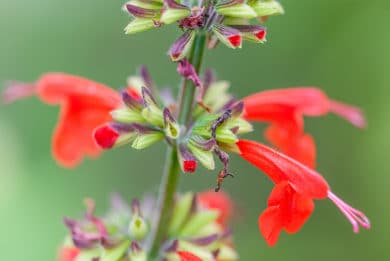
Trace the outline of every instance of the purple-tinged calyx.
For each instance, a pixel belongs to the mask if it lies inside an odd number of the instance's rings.
[[[154,93],[156,93],[157,89],[157,88],[153,81],[151,76],[150,75],[149,71],[146,66],[144,66],[144,65],[140,67],[139,72],[140,75],[143,81],[146,86],[150,90]]]
[[[186,145],[182,144],[180,144],[178,150],[178,157],[181,168],[184,173],[192,173],[196,171],[197,167],[197,161],[195,157],[189,150]]]
[[[246,4],[244,0],[226,0],[228,1],[223,1],[217,4],[216,9],[219,14],[229,17],[248,19],[255,18],[257,15],[253,8]]]
[[[190,239],[189,241],[192,243],[196,245],[202,246],[206,246],[211,244],[220,238],[218,234],[213,234],[211,235],[199,238]]]
[[[121,93],[122,100],[124,104],[125,105],[130,109],[139,111],[140,110],[142,109],[142,103],[141,101],[136,99],[132,96],[129,94],[127,90],[122,90]]]
[[[177,139],[179,137],[180,133],[180,126],[168,108],[165,108],[163,111],[164,123],[164,127],[165,135],[169,138],[173,139]]]
[[[162,110],[158,107],[157,103],[149,89],[145,87],[142,87],[142,97],[144,105],[144,108],[141,113],[144,119],[149,123],[160,128],[164,128],[163,114]]]
[[[222,43],[231,48],[241,48],[242,42],[242,37],[241,32],[237,29],[227,26],[221,24],[217,24],[212,27],[212,29],[214,33]]]
[[[135,5],[129,4],[126,5],[126,10],[132,15],[135,17],[140,18],[145,18],[149,19],[156,18],[158,15],[158,10],[149,9],[140,7]]]
[[[161,16],[160,21],[165,24],[169,24],[178,21],[187,17],[191,14],[191,12],[190,8],[183,4],[179,3],[174,0],[165,0],[165,8],[164,8]]]
[[[266,40],[266,36],[267,32],[265,27],[257,25],[233,25],[230,27],[232,27],[239,30],[242,34],[245,40],[251,41],[259,43],[264,43]]]
[[[173,43],[168,51],[170,56],[173,61],[178,61],[184,58],[188,53],[191,48],[192,45],[196,35],[195,31],[191,30],[188,30],[183,34]]]

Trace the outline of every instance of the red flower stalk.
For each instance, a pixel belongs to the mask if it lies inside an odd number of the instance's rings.
[[[92,137],[92,133],[95,128],[111,119],[109,112],[118,106],[121,101],[120,95],[115,91],[104,85],[81,77],[69,75],[61,73],[48,73],[39,78],[38,81],[32,84],[18,83],[12,83],[7,89],[4,96],[6,102],[10,102],[33,95],[37,95],[42,101],[50,105],[59,104],[61,107],[58,123],[53,135],[52,147],[54,157],[61,166],[68,167],[73,167],[80,163],[84,156],[97,157],[101,151]]]
[[[311,87],[302,87],[300,88],[279,89],[260,92],[249,96],[243,99],[244,103],[244,112],[243,117],[250,121],[258,121],[271,123],[270,127],[265,130],[265,135],[266,139],[283,152],[310,167],[314,169],[316,152],[313,138],[309,135],[304,133],[304,123],[303,116],[322,116],[332,112],[345,119],[357,127],[362,128],[367,124],[359,108],[341,103],[330,99],[319,89]]]
[[[341,211],[345,215],[352,225],[355,233],[359,232],[359,225],[367,229],[371,228],[368,218],[361,212],[348,205],[334,194],[325,180],[320,174],[299,162],[272,149],[260,143],[246,140],[241,140],[236,143],[239,148],[241,157],[254,165],[264,172],[275,184],[268,201],[268,208],[263,212],[259,218],[259,227],[261,232],[269,245],[272,246],[276,244],[282,229],[289,233],[295,233],[301,228],[312,212],[314,208],[313,199],[322,199],[329,198]]]

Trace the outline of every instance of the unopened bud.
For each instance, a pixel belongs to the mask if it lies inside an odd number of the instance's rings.
[[[217,254],[217,260],[236,260],[239,258],[237,252],[231,247],[225,244],[221,246],[220,246],[219,250]]]
[[[189,149],[195,157],[204,167],[210,170],[212,170],[215,168],[215,164],[213,156],[213,153],[209,150],[205,150],[201,148],[191,139],[188,143],[188,147]]]
[[[221,3],[216,6],[216,9],[218,13],[225,16],[249,19],[257,17],[257,15],[255,11],[248,5],[243,2],[245,1],[239,0],[233,0],[231,1],[226,1]]]
[[[177,61],[183,59],[188,53],[191,48],[192,45],[195,38],[195,34],[196,34],[194,30],[188,30],[175,41],[171,46],[169,50],[169,54],[170,56],[173,61]]]
[[[129,226],[129,232],[135,239],[139,240],[143,239],[147,235],[149,231],[149,227],[145,220],[139,215],[137,214],[135,214],[131,219]]]
[[[117,122],[124,123],[129,123],[127,124],[134,123],[146,123],[146,121],[143,117],[139,111],[137,111],[127,108],[121,108],[110,112],[111,115],[113,119]]]
[[[134,148],[139,150],[142,149],[146,148],[163,139],[164,138],[164,134],[158,131],[152,131],[142,134],[138,134],[138,135],[134,140],[132,146]]]
[[[264,43],[266,40],[266,28],[262,26],[254,25],[234,25],[231,27],[238,29],[242,34],[245,40],[251,41],[259,43]]]
[[[166,8],[163,12],[160,21],[165,24],[169,24],[175,22],[188,16],[191,14],[191,10],[186,6],[182,4],[178,3],[174,0],[166,0],[165,3],[166,4]]]
[[[170,221],[169,228],[168,230],[170,235],[175,235],[188,218],[191,213],[191,209],[193,208],[196,199],[192,193],[187,193],[185,194],[179,198],[173,210],[172,217]]]
[[[154,125],[156,125],[163,128],[164,124],[163,113],[159,107],[158,107],[156,102],[149,89],[143,86],[142,91],[142,95],[144,106],[145,107],[142,111],[142,115],[146,121]]]
[[[130,245],[130,241],[128,240],[125,241],[119,245],[112,248],[106,249],[105,248],[100,259],[98,260],[105,261],[110,261],[117,260],[121,260],[124,255],[126,254],[128,249]],[[96,255],[97,254],[92,252],[91,255],[92,256],[87,256],[83,255],[84,253],[80,254],[86,259],[84,260],[94,260],[94,258]],[[81,256],[77,258],[77,260],[82,259]]]
[[[163,112],[164,122],[164,129],[166,136],[172,139],[176,139],[179,137],[180,133],[180,127],[178,123],[176,121],[172,114],[168,108],[165,108]]]
[[[222,43],[231,48],[241,48],[242,42],[242,36],[239,30],[235,29],[234,28],[219,24],[215,25],[214,25],[212,29],[215,34]]]
[[[179,233],[182,236],[190,236],[194,234],[198,231],[205,226],[214,222],[218,219],[219,215],[219,212],[215,210],[203,210],[205,211],[200,211],[195,213],[186,223],[182,228]]]
[[[134,138],[135,134],[131,124],[109,123],[96,128],[93,135],[95,140],[100,147],[104,149],[109,149],[115,146],[123,145],[129,143]]]
[[[185,145],[181,144],[182,145],[179,145],[178,153],[178,157],[182,171],[185,173],[192,173],[196,171],[197,167],[197,161],[195,157],[188,149]]]
[[[144,8],[135,5],[129,4],[127,4],[126,7],[127,11],[132,15],[135,17],[140,18],[150,18],[148,19],[154,18],[158,15],[158,11],[156,10]]]
[[[140,32],[146,31],[155,27],[157,27],[156,26],[155,22],[151,19],[141,18],[136,18],[130,22],[125,28],[124,30],[126,34],[132,34]]]
[[[253,4],[251,5],[254,10],[257,14],[257,15],[261,17],[265,16],[276,15],[284,14],[284,10],[282,6],[279,2],[273,0],[269,1],[259,0]]]

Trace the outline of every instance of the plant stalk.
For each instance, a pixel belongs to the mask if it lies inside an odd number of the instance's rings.
[[[167,235],[168,225],[171,215],[173,207],[174,199],[177,189],[179,181],[180,167],[177,156],[177,147],[171,146],[167,149],[167,153],[163,175],[158,196],[157,207],[158,211],[157,216],[156,226],[152,232],[151,237],[151,243],[150,254],[154,260],[158,258],[160,246]],[[179,124],[186,125],[190,119],[192,108],[194,101],[195,87],[192,81],[183,79],[181,84],[180,91],[179,120]],[[206,37],[202,32],[201,34],[197,35],[189,55],[188,60],[194,67],[197,73],[199,73],[203,57],[205,47]]]

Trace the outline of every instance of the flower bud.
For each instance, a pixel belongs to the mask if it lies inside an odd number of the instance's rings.
[[[135,239],[140,240],[144,238],[147,234],[149,232],[149,228],[147,223],[146,222],[140,215],[136,214],[137,215],[133,215],[129,225],[129,232]]]
[[[188,53],[191,48],[192,45],[195,38],[195,34],[196,34],[194,30],[188,30],[175,41],[171,46],[168,52],[170,56],[173,61],[178,61],[184,58]]]
[[[205,211],[200,211],[191,216],[189,220],[187,220],[186,224],[178,233],[182,236],[190,236],[194,234],[199,230],[205,226],[217,220],[219,216],[219,212],[215,210],[203,210]]]
[[[126,254],[128,249],[130,245],[130,241],[129,240],[125,240],[124,242],[119,245],[112,248],[106,249],[104,249],[100,260],[105,261],[112,261],[121,260],[124,255]],[[90,259],[85,259],[79,258],[76,260],[94,260],[94,258]]]
[[[156,10],[144,8],[135,5],[129,4],[126,5],[126,10],[132,15],[135,17],[140,18],[147,18],[149,19],[156,18],[158,14],[158,11]]]
[[[129,257],[131,261],[146,261],[148,260],[147,255],[147,253],[141,249],[137,242],[134,241],[131,243]]]
[[[135,137],[135,133],[132,124],[113,123],[109,123],[99,127],[94,130],[93,136],[95,140],[100,147],[104,149],[109,149],[115,146],[123,145],[129,143]]]
[[[266,40],[266,28],[262,26],[254,25],[232,25],[232,27],[239,30],[243,36],[245,40],[251,41],[259,43],[264,43]]]
[[[191,10],[186,6],[182,4],[178,3],[174,0],[165,0],[166,8],[163,12],[160,21],[165,24],[169,24],[184,18],[190,15],[191,14]]]
[[[284,14],[284,10],[282,6],[279,2],[272,0],[271,1],[267,0],[268,1],[262,0],[258,0],[253,4],[251,5],[254,10],[257,14],[257,15],[261,17],[265,16],[276,15]]]
[[[197,161],[195,157],[188,149],[185,145],[181,144],[182,145],[179,145],[178,153],[178,157],[181,168],[184,173],[192,173],[196,171],[197,167]]]
[[[126,34],[132,34],[140,32],[146,31],[155,27],[157,27],[156,26],[155,22],[151,19],[140,18],[136,18],[130,22],[125,28],[124,30]]]
[[[134,148],[139,150],[142,149],[146,148],[163,139],[164,138],[164,134],[160,132],[156,131],[152,131],[144,134],[138,134],[138,135],[134,140],[132,146]]]
[[[217,12],[222,15],[230,17],[244,18],[249,19],[257,17],[256,13],[249,5],[245,4],[243,0],[233,0],[229,1],[226,1],[219,4],[216,7]]]
[[[209,150],[205,150],[199,147],[193,139],[191,139],[187,144],[189,149],[195,157],[204,167],[210,170],[212,170],[215,168],[215,164],[213,156],[213,153]]]
[[[140,112],[132,110],[128,108],[121,108],[110,112],[110,113],[112,117],[116,122],[123,123],[128,123],[126,124],[135,123],[146,123],[146,121],[143,117]]]
[[[235,29],[234,28],[219,24],[215,24],[212,29],[214,33],[222,43],[231,48],[241,48],[242,40],[242,36],[239,30]]]
[[[152,94],[148,88],[142,87],[142,95],[144,106],[145,107],[142,111],[142,115],[145,119],[148,122],[154,125],[161,127],[165,126],[164,125],[163,113],[160,108],[157,107],[157,104]]]
[[[176,206],[173,211],[168,231],[169,234],[172,235],[177,233],[179,228],[183,225],[188,218],[191,213],[191,209],[194,207],[196,199],[192,193],[187,193],[182,196],[179,199],[176,204]]]
[[[180,133],[180,128],[179,124],[178,124],[168,108],[165,108],[163,112],[164,120],[164,125],[165,135],[168,137],[172,139],[176,139],[179,137]]]

